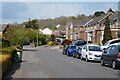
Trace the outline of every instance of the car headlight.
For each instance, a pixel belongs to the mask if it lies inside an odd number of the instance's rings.
[[[91,51],[90,53],[89,51],[89,55],[92,55]]]

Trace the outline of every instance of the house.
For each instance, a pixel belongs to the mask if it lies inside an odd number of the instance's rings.
[[[66,24],[66,39],[76,40],[76,39],[80,38],[84,40],[92,41],[93,43],[102,44],[103,36],[104,35],[105,21],[106,17],[109,17],[110,23],[110,27],[112,34],[112,38],[116,38],[119,37],[120,33],[120,23],[119,25],[120,21],[120,17],[118,15],[119,12],[117,11],[113,13],[111,12],[107,13],[107,14],[97,17],[93,19],[88,19],[79,21],[73,20],[75,21],[71,21]]]
[[[42,33],[46,35],[51,35],[52,34],[52,30],[48,29],[50,28],[46,28],[42,30]]]
[[[83,26],[86,22],[90,20],[91,19],[86,19],[88,20],[80,20],[82,21],[77,20],[73,20],[67,23],[66,22],[65,28],[66,26],[66,39],[72,40],[76,40],[76,39],[80,38],[80,34],[79,31],[80,27],[84,27]]]
[[[5,33],[7,29],[10,25],[11,24],[0,24],[0,38],[2,38],[3,34],[4,33]]]
[[[109,13],[99,17],[97,17],[94,19],[83,28],[85,29],[80,28],[80,33],[82,37],[81,38],[85,40],[91,41],[95,43],[102,44],[103,36],[104,35],[105,21],[106,17],[109,17],[110,23],[110,27],[112,34],[112,38],[117,38],[120,30],[120,26],[119,23],[120,19],[118,15],[118,12],[113,12],[115,13]],[[83,35],[85,36],[82,36]]]

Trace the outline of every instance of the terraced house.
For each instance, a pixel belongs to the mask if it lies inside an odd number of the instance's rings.
[[[109,17],[110,23],[110,27],[112,34],[112,38],[118,38],[120,34],[120,23],[119,25],[120,21],[119,12],[117,11],[113,13],[112,12],[108,12],[107,14],[97,17],[93,19],[84,20],[80,21],[74,21],[67,23],[66,28],[66,32],[67,30],[66,35],[68,36],[68,33],[71,37],[68,38],[70,39],[76,39],[75,36],[75,35],[84,40],[92,41],[94,43],[101,44],[102,46],[103,34],[104,36],[105,21],[106,17]],[[77,31],[72,30],[74,29],[77,29]],[[67,37],[65,37],[67,38],[69,37]]]

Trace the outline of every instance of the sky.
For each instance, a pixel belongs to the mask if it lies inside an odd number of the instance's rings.
[[[111,1],[107,2],[77,2],[78,1],[74,2],[72,2],[74,0],[70,0],[71,2],[57,2],[56,0],[52,0],[52,2],[48,2],[46,1],[48,0],[43,0],[47,2],[40,2],[35,1],[37,2],[32,2],[32,0],[28,2],[26,0],[22,1],[24,0],[19,0],[19,2],[15,2],[15,0],[14,0],[10,2],[9,2],[6,0],[5,0],[1,3],[0,4],[0,12],[1,10],[0,16],[1,14],[0,19],[2,19],[1,23],[15,23],[13,22],[21,23],[27,21],[28,21],[29,18],[34,19],[43,19],[52,18],[52,19],[56,17],[65,16],[76,16],[82,14],[90,15],[94,14],[94,12],[98,11],[102,11],[107,12],[109,8],[111,8],[115,11],[118,10],[118,2],[109,2]]]

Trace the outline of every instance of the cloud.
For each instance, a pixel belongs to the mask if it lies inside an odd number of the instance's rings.
[[[114,10],[118,10],[118,3],[116,2],[112,3],[110,2],[105,4],[104,5],[104,6],[107,11],[110,7],[111,8]]]
[[[14,3],[10,2],[11,3],[7,2],[9,3],[2,3],[2,18],[19,18],[21,17],[16,15],[19,13],[21,13],[21,10],[22,12],[27,10],[27,6],[23,3],[13,2]]]
[[[84,14],[82,13],[89,15],[94,13],[95,11],[100,10],[107,11],[111,6],[113,10],[116,10],[116,4],[118,3],[110,3],[106,2],[102,3],[95,2],[97,3],[91,3],[93,2],[89,3],[85,2],[86,3],[76,2],[5,2],[3,3],[2,4],[2,15],[3,13],[2,18],[3,22],[22,22],[28,20],[28,18],[35,19],[40,19],[53,18],[61,16],[76,16],[80,14]]]
[[[4,22],[4,20],[8,21],[7,19],[15,21],[16,18],[16,22],[18,18],[18,21],[22,19],[24,20],[29,18],[34,19],[36,18],[39,19],[53,18],[61,16],[74,16],[80,14],[82,10],[82,6],[78,3],[59,3],[51,2],[53,3],[48,2],[46,3],[38,2],[40,3],[34,2],[25,2],[17,3],[19,2],[15,3],[17,2],[11,2],[9,3],[3,3],[2,14],[3,14],[2,17]]]
[[[43,18],[50,18],[48,17],[53,18],[60,16],[64,16],[77,15],[79,12],[80,14],[81,9],[82,11],[82,6],[78,3],[30,3],[27,5],[29,9],[29,16]]]
[[[119,0],[1,0],[1,2],[119,2]]]

